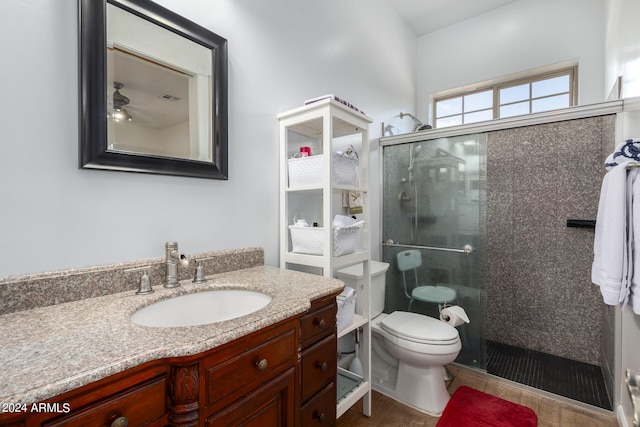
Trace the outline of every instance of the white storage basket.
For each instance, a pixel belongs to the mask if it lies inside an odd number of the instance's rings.
[[[292,244],[292,252],[313,255],[323,255],[323,227],[299,227],[290,225],[291,238]],[[353,225],[344,227],[333,227],[334,256],[340,256],[350,254],[355,252],[359,229],[363,226],[362,222]]]
[[[336,297],[337,303],[337,331],[340,332],[346,328],[353,324],[355,312],[356,300],[357,297],[353,288],[345,287],[344,292]]]
[[[289,188],[314,187],[322,186],[322,180],[324,169],[324,155],[315,155],[288,159],[288,168]],[[333,185],[356,186],[356,167],[358,162],[356,158],[335,153],[332,155],[333,165],[333,174],[332,181]]]

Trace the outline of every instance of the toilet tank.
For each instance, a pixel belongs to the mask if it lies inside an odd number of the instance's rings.
[[[383,312],[385,301],[385,295],[386,273],[389,267],[389,263],[374,261],[370,261],[371,281],[371,309],[370,307],[371,319]],[[336,272],[336,277],[345,282],[345,285],[356,290],[356,293],[363,288],[363,264],[359,264],[340,270]],[[361,313],[361,301],[356,296],[356,312]]]

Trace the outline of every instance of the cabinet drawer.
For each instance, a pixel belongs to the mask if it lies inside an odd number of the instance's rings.
[[[301,425],[306,427],[309,426],[335,426],[336,422],[336,409],[337,405],[336,398],[336,391],[335,384],[333,381],[301,408]]]
[[[335,333],[336,327],[336,307],[335,300],[333,303],[311,312],[300,319],[300,337],[303,344],[303,348],[312,343],[330,334]]]
[[[261,341],[254,346],[234,357],[222,362],[205,367],[206,377],[206,405],[209,406],[226,398],[225,404],[245,394],[289,367],[293,367],[297,356],[297,350],[295,329],[291,328],[265,342]]]
[[[335,335],[331,335],[302,353],[302,402],[304,402],[328,383],[335,380],[337,371],[337,343]]]
[[[47,427],[63,426],[68,427],[82,427],[86,426],[109,427],[117,418],[126,417],[130,426],[144,426],[164,416],[166,412],[165,398],[166,394],[166,377],[153,379],[112,396],[96,404],[53,420],[43,425]]]

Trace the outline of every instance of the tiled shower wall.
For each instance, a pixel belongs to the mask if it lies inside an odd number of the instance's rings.
[[[491,132],[488,137],[487,156],[487,338],[494,341],[535,350],[605,367],[613,357],[613,346],[602,346],[603,339],[611,340],[613,336],[613,323],[596,286],[591,283],[590,275],[593,252],[594,229],[566,227],[567,219],[596,219],[601,182],[604,172],[603,162],[614,146],[615,116],[609,115]],[[601,353],[602,347],[609,348],[611,353]]]

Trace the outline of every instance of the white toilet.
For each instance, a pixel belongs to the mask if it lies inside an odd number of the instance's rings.
[[[397,311],[390,314],[383,313],[385,298],[385,274],[389,267],[387,263],[371,261],[371,295],[372,365],[372,388],[426,413],[437,416],[441,415],[450,397],[444,381],[444,365],[453,362],[461,351],[461,343],[457,329],[437,319],[416,313]],[[357,265],[337,272],[337,277],[357,291],[363,275],[362,265]]]

